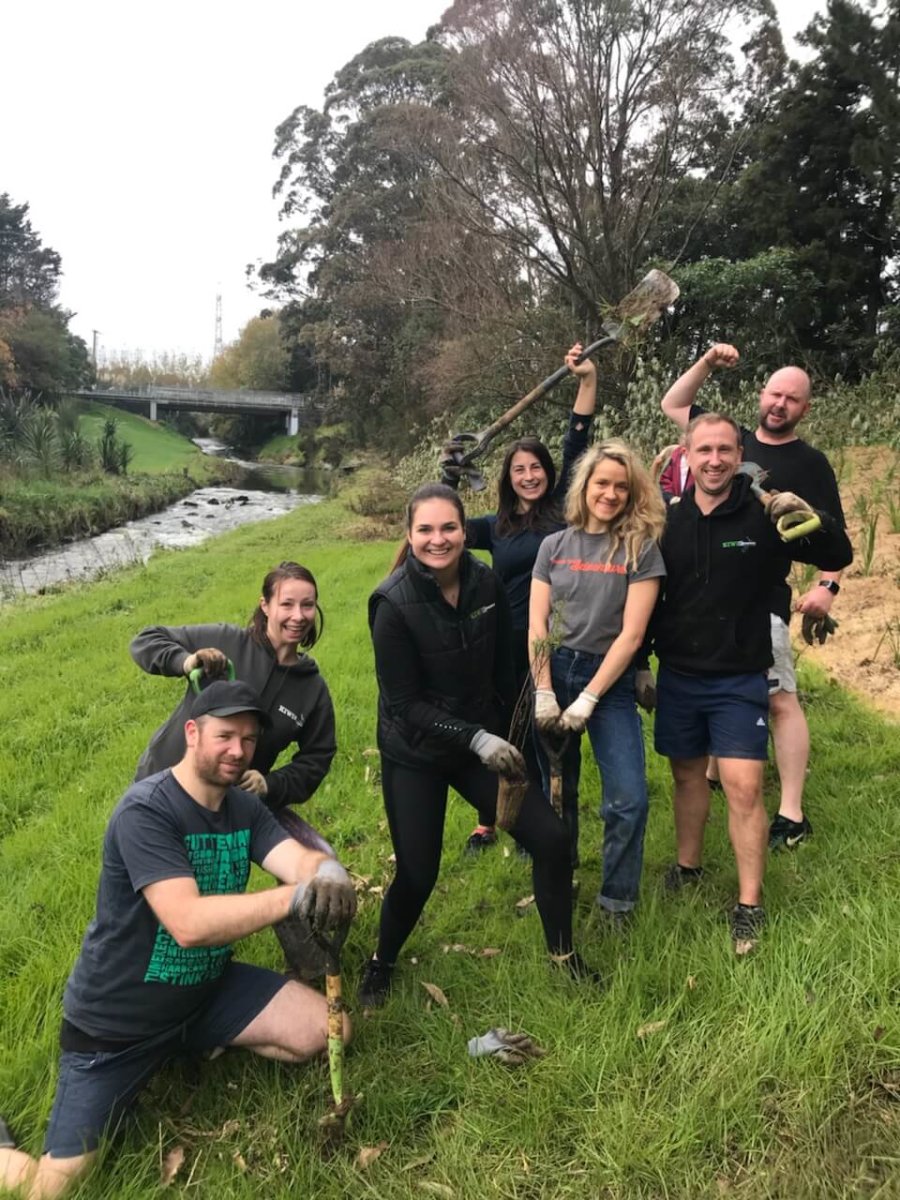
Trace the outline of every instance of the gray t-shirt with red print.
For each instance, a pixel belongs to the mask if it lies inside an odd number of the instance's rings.
[[[623,613],[630,584],[664,576],[666,572],[661,553],[655,541],[649,540],[641,550],[637,564],[630,569],[625,566],[625,549],[621,545],[609,560],[610,539],[608,534],[568,528],[546,538],[540,547],[532,577],[551,586],[550,634],[552,643],[590,654],[605,654],[622,629]]]

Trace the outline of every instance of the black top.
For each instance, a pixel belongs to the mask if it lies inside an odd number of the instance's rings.
[[[508,603],[501,583],[490,568],[465,550],[460,564],[460,593],[456,608],[446,602],[432,573],[412,555],[369,598],[369,616],[379,690],[378,743],[383,755],[402,764],[418,766],[458,760],[480,728],[505,736],[514,703],[514,684]]]
[[[693,488],[667,510],[667,525],[660,545],[668,572],[652,624],[655,651],[663,665],[694,676],[764,672],[772,663],[769,613],[772,590],[785,576],[791,560],[812,563],[824,570],[840,570],[852,560],[852,549],[844,531],[829,513],[821,512],[822,528],[814,534],[786,545],[751,489],[748,476],[736,475],[729,497],[706,516],[698,509]]]
[[[807,502],[814,510],[829,513],[842,529],[845,523],[837,482],[830,464],[822,452],[799,438],[781,444],[771,444],[759,441],[754,431],[741,425],[741,435],[744,461],[757,463],[767,474],[762,486],[766,489],[793,492]],[[773,584],[770,610],[788,624],[791,612],[791,590],[786,578],[793,558],[789,555],[785,560],[784,575]],[[692,405],[690,411],[691,419],[708,411],[699,405]]]

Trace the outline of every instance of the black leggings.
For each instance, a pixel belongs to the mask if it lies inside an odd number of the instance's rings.
[[[411,768],[382,758],[382,782],[384,799],[396,861],[396,873],[382,904],[377,955],[381,961],[393,964],[423,910],[437,880],[441,857],[448,787],[452,788],[494,823],[498,778],[470,754],[462,754],[463,764],[451,769]],[[567,830],[535,784],[531,781],[512,835],[532,856],[533,891],[548,947],[552,953],[568,953],[572,948],[571,860]]]

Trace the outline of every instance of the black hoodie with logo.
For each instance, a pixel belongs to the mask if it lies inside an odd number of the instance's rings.
[[[693,489],[689,489],[678,503],[669,506],[661,547],[667,573],[651,627],[655,652],[663,665],[685,674],[713,676],[767,671],[772,662],[769,610],[772,590],[785,577],[791,561],[810,563],[822,570],[839,571],[852,561],[852,549],[845,532],[831,515],[820,511],[821,530],[785,545],[757,497],[750,491],[750,479],[741,473],[735,476],[729,497],[705,516],[697,507]]]
[[[156,626],[141,630],[129,648],[135,662],[148,673],[182,678],[186,656],[202,648],[218,648],[234,663],[236,678],[256,689],[271,720],[271,727],[261,730],[251,767],[265,776],[268,790],[263,802],[273,811],[286,805],[306,802],[327,773],[336,751],[334,710],[328,689],[313,658],[301,654],[296,664],[281,666],[268,640],[261,643],[246,628],[222,623],[174,627]],[[184,725],[190,714],[191,686],[170,718],[155,732],[137,767],[136,781],[176,764],[185,752]],[[282,751],[294,742],[298,749],[289,763],[271,770]]]

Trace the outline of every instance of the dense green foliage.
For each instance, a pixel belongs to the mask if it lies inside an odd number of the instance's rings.
[[[643,354],[676,373],[713,340],[734,340],[754,368],[799,360],[819,378],[857,381],[874,369],[878,342],[896,347],[898,200],[900,184],[900,13],[894,0],[867,7],[853,0],[834,0],[805,34],[809,61],[788,64],[772,6],[759,2],[709,4],[704,0],[567,0],[551,5],[525,0],[456,0],[420,45],[385,36],[349,60],[327,88],[321,110],[300,106],[276,129],[275,150],[285,226],[275,257],[259,269],[260,280],[277,303],[292,387],[332,398],[357,441],[403,450],[416,444],[426,423],[445,413],[444,433],[474,408],[494,412],[531,388],[576,338],[591,339],[607,309],[653,264],[669,268],[683,286],[683,302]],[[624,355],[610,367],[609,401],[623,409],[635,359]]]
[[[61,262],[59,254],[44,245],[28,219],[28,204],[15,205],[6,192],[0,195],[0,387],[56,392],[85,383],[92,377],[86,344],[67,330],[71,315],[56,304]]]
[[[346,1146],[330,1160],[319,1151],[316,1124],[329,1098],[325,1064],[290,1069],[234,1052],[201,1067],[200,1082],[175,1067],[161,1075],[142,1103],[137,1127],[107,1156],[79,1196],[133,1200],[157,1195],[161,1157],[176,1144],[186,1148],[186,1161],[173,1187],[224,1197],[409,1197],[643,1200],[717,1198],[820,1200],[895,1194],[900,1181],[897,1139],[900,1040],[893,917],[900,878],[895,783],[900,766],[897,737],[811,668],[801,673],[815,747],[807,796],[817,835],[796,853],[771,860],[765,890],[772,921],[755,959],[734,960],[725,920],[736,882],[723,809],[716,804],[708,835],[708,875],[695,895],[667,899],[660,878],[673,850],[667,767],[647,753],[652,803],[641,911],[627,939],[604,933],[591,907],[598,880],[598,782],[588,755],[583,778],[584,827],[576,928],[585,953],[606,975],[604,991],[573,985],[548,974],[535,913],[516,918],[515,902],[532,891],[527,868],[504,845],[474,862],[460,853],[473,814],[455,797],[450,803],[442,876],[424,918],[401,957],[396,995],[384,1011],[365,1020],[359,1013],[344,1078],[364,1096],[351,1118]],[[352,1007],[362,964],[374,944],[381,889],[391,876],[390,849],[372,755],[375,693],[364,598],[388,566],[394,546],[341,540],[347,515],[332,503],[228,535],[189,552],[167,553],[99,583],[5,608],[0,628],[0,836],[0,1107],[29,1149],[37,1150],[53,1093],[61,990],[94,903],[103,827],[152,729],[170,712],[184,684],[141,675],[127,656],[128,639],[147,622],[248,619],[264,570],[286,556],[308,563],[318,577],[328,630],[315,653],[335,697],[340,748],[333,770],[305,810],[361,880],[361,912],[345,953],[345,989]],[[466,1057],[465,1040],[497,1023],[529,1030],[548,1050],[547,1059],[518,1073]],[[241,956],[278,968],[280,955],[267,932],[242,943]],[[382,1156],[364,1171],[354,1163],[359,1148],[386,1143]],[[430,1002],[424,982],[442,987],[450,1008]]]

